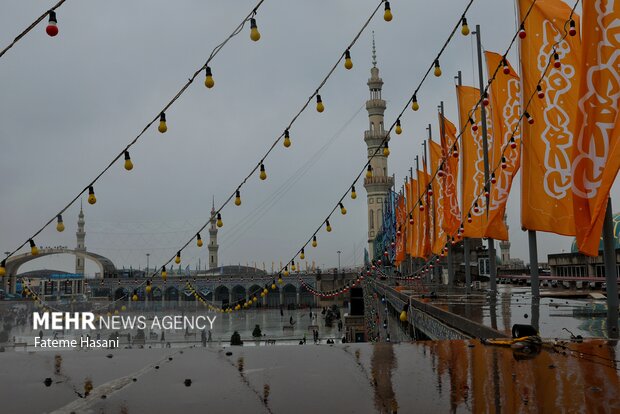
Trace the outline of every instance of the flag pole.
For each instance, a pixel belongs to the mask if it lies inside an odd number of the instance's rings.
[[[487,127],[485,106],[480,104],[481,116],[482,137],[483,149],[484,168],[485,182],[485,188],[489,182],[488,138],[487,133],[488,135]],[[488,237],[489,272],[490,280],[490,288],[492,295],[496,294],[497,290],[496,280],[497,274],[494,239]],[[482,62],[482,51],[481,42],[480,25],[476,25],[477,56],[478,60],[478,65],[479,83],[481,98],[483,97],[485,87],[484,80]],[[485,199],[486,214],[488,219],[488,217],[490,202],[490,190],[489,195]],[[532,279],[532,289],[534,285],[534,281]]]
[[[619,307],[616,262],[614,230],[612,207],[611,197],[608,199],[603,226],[604,263],[607,286],[607,300],[608,310],[607,321],[608,337],[613,338],[618,338],[618,315]]]
[[[471,294],[471,278],[470,255],[470,241],[468,237],[463,237],[464,260],[465,268],[465,280],[466,294]],[[459,70],[455,78],[458,86],[462,86],[462,72]],[[464,178],[464,174],[462,174],[461,177],[462,181]]]
[[[450,288],[454,286],[454,277],[453,254],[453,249],[452,242],[448,240],[448,250],[446,258],[447,262],[448,270],[448,285]],[[440,102],[441,124],[441,136],[444,137],[445,135],[444,109],[444,102],[442,101]]]

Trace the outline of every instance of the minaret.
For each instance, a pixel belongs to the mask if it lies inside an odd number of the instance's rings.
[[[499,244],[501,252],[501,257],[502,265],[506,266],[510,265],[510,248],[511,244],[509,240],[505,241],[500,241]],[[504,216],[504,221],[506,224],[507,231],[508,230],[507,217],[506,213]]]
[[[76,233],[77,241],[77,245],[75,249],[76,253],[82,252],[86,252],[85,239],[85,220],[82,205],[82,203],[80,207],[80,212],[78,218],[78,229]],[[84,275],[85,271],[85,259],[84,255],[76,254],[76,268],[75,273]]]
[[[218,251],[217,236],[218,230],[216,224],[214,198],[211,212],[211,216],[209,232],[210,238],[208,247],[209,253],[209,269],[214,269],[218,267]]]
[[[383,155],[382,144],[384,140],[389,141],[389,137],[384,128],[384,114],[386,107],[386,101],[380,98],[383,82],[379,75],[379,70],[377,66],[375,42],[373,31],[372,61],[371,76],[367,83],[370,91],[370,98],[366,103],[366,107],[369,117],[369,130],[364,132],[364,139],[366,143],[369,158],[377,152],[370,162],[373,176],[364,180],[364,186],[367,192],[368,220],[368,239],[370,260],[374,254],[373,242],[377,234],[381,230],[384,200],[393,185],[393,177],[388,176],[387,157]]]

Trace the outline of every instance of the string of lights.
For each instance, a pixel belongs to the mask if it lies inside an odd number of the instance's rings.
[[[0,266],[0,273],[4,272],[4,268],[5,260],[13,255],[27,244],[30,244],[32,254],[35,255],[39,252],[33,240],[48,226],[56,219],[57,223],[56,229],[60,232],[64,231],[64,227],[62,214],[79,199],[82,195],[88,191],[88,203],[92,205],[96,203],[97,199],[95,195],[94,185],[122,156],[124,159],[124,168],[128,171],[133,170],[133,163],[130,158],[129,149],[134,146],[150,127],[159,120],[158,131],[164,134],[167,130],[166,117],[165,113],[183,94],[195,80],[201,72],[205,71],[205,87],[210,88],[214,87],[214,82],[211,69],[209,64],[232,38],[239,34],[249,20],[251,27],[250,37],[254,42],[260,39],[255,17],[258,10],[265,0],[259,0],[258,2],[248,15],[244,18],[228,37],[214,48],[206,61],[185,83],[172,99],[166,103],[162,109],[123,150],[121,150],[97,176],[92,180],[64,207],[29,238],[15,249],[5,258]]]
[[[299,256],[303,261],[305,255],[305,249],[309,244],[313,247],[318,246],[317,234],[324,225],[327,232],[331,232],[332,228],[329,220],[336,210],[340,209],[342,215],[347,214],[343,202],[349,193],[352,199],[357,199],[355,185],[364,173],[366,173],[366,178],[372,178],[372,171],[371,162],[382,149],[384,156],[389,156],[389,149],[387,146],[387,140],[392,130],[396,128],[396,134],[402,133],[402,128],[400,119],[411,103],[413,111],[419,110],[419,104],[417,99],[417,95],[432,70],[436,77],[441,76],[442,72],[439,63],[441,56],[459,28],[461,28],[461,33],[466,36],[470,33],[466,17],[466,15],[474,1],[470,0],[451,32],[449,36],[428,68],[409,99],[398,115],[396,121],[393,122],[379,145],[368,158],[360,172],[356,175],[353,181],[328,214],[326,219],[319,225],[312,235],[293,256],[293,257],[280,271],[287,271],[290,263],[293,267],[295,259]]]
[[[166,266],[174,260],[178,265],[181,260],[181,253],[195,238],[199,247],[202,245],[200,238],[200,234],[212,221],[216,221],[218,228],[223,226],[221,211],[234,199],[234,204],[240,206],[242,202],[241,199],[241,189],[254,174],[259,170],[259,178],[264,181],[267,177],[264,162],[282,139],[285,148],[289,148],[291,145],[290,131],[299,117],[308,107],[313,100],[316,99],[316,108],[317,112],[321,113],[325,110],[325,106],[319,92],[327,82],[340,64],[344,58],[346,70],[352,68],[352,63],[350,51],[367,27],[383,4],[385,8],[384,15],[384,21],[391,21],[392,17],[389,1],[381,0],[364,23],[352,40],[342,53],[315,90],[305,102],[285,128],[283,133],[279,135],[264,154],[231,194],[225,200],[222,204],[198,230],[195,236],[190,239],[178,250],[176,255],[167,260],[161,267],[162,277],[166,270]],[[158,272],[154,272],[150,277],[155,277]]]
[[[17,36],[14,40],[1,51],[0,52],[0,58],[27,34],[39,23],[47,16],[49,16],[48,24],[46,28],[46,32],[50,37],[54,37],[58,34],[59,30],[57,26],[57,17],[55,11],[59,8],[64,4],[66,0],[61,0],[47,11],[40,16]]]
[[[352,198],[356,198],[355,191],[355,185],[366,170],[366,178],[372,178],[371,160],[378,154],[383,146],[383,155],[389,155],[389,150],[387,146],[387,139],[393,128],[397,134],[402,133],[402,125],[400,119],[411,103],[412,111],[417,111],[420,107],[416,96],[432,69],[436,78],[442,75],[439,59],[460,25],[461,33],[466,36],[470,33],[467,23],[466,14],[473,1],[469,2],[465,10],[433,62],[428,69],[411,97],[399,114],[396,121],[391,125],[380,145],[377,147],[351,185],[328,214],[326,218],[302,247],[280,271],[286,271],[289,264],[293,264],[296,257],[300,255],[302,259],[308,244],[317,247],[317,234],[324,225],[327,231],[331,232],[331,226],[329,220],[338,207],[346,213],[342,203],[350,190]],[[499,70],[503,68],[503,59],[493,73],[487,84],[481,97],[471,111],[470,115],[481,105],[488,105],[488,90],[498,74]],[[530,5],[520,25],[519,29],[512,38],[506,51],[503,55],[505,59],[518,37],[522,39],[526,36],[524,29],[524,24],[536,1],[534,0]],[[465,124],[453,143],[452,149],[454,149],[470,123],[474,124],[472,117],[468,116],[468,120]],[[427,197],[428,187],[419,197],[408,214],[412,213],[417,206],[423,204],[423,200]],[[443,157],[440,166],[444,163],[449,156],[453,156],[449,150]],[[432,174],[429,184],[433,182],[439,171],[439,169]],[[331,294],[331,292],[324,292],[314,291],[318,294]]]

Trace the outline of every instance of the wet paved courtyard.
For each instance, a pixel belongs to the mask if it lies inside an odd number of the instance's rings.
[[[510,348],[485,345],[477,341],[444,341],[391,344],[292,345],[263,347],[199,347],[164,349],[132,349],[44,352],[7,351],[0,354],[0,392],[4,412],[11,413],[131,413],[154,412],[350,413],[537,412],[592,412],[611,413],[620,411],[620,390],[617,343],[603,340],[589,340],[582,343],[558,343],[545,345],[539,352],[525,353]],[[93,387],[85,398],[85,385],[88,381]]]

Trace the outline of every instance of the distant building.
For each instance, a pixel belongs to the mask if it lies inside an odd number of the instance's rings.
[[[566,253],[552,254],[548,255],[548,262],[551,272],[551,276],[556,275],[562,277],[605,277],[605,270],[603,254],[603,242],[602,238],[599,247],[599,255],[595,257],[590,257],[578,252],[576,240],[573,240],[570,253]],[[613,218],[616,259],[616,277],[620,276],[620,213],[616,213]]]

